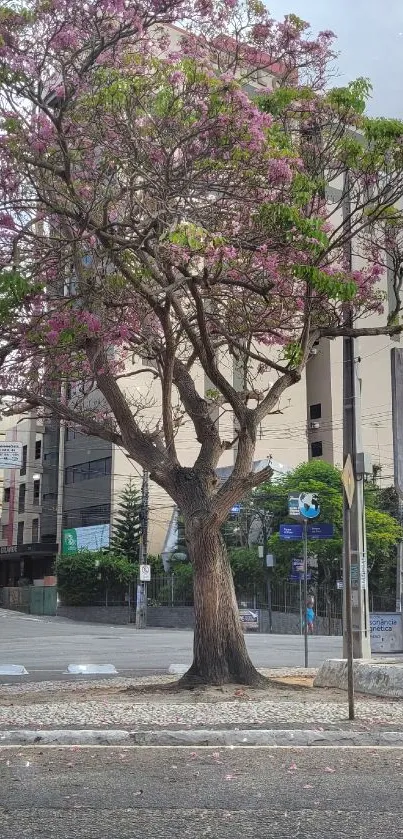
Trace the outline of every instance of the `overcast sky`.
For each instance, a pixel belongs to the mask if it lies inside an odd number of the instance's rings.
[[[403,0],[267,0],[267,5],[273,17],[277,19],[291,11],[311,23],[313,30],[332,29],[338,37],[337,44],[340,55],[338,61],[340,73],[340,84],[359,76],[369,77],[373,84],[373,96],[368,109],[371,114],[377,116],[397,116],[403,119]]]

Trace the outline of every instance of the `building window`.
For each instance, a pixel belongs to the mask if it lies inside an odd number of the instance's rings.
[[[65,513],[63,519],[63,527],[65,528],[84,527],[94,525],[102,525],[110,523],[111,511],[111,504],[102,504],[89,507],[83,509],[79,508],[71,510]]]
[[[43,501],[44,503],[55,502],[57,499],[57,493],[53,492],[48,492],[50,493],[44,493],[43,496]]]
[[[83,433],[73,428],[67,426],[66,431],[66,440],[67,442],[76,440],[78,438],[83,438]]]
[[[27,464],[27,445],[23,445],[22,456],[22,465],[20,469],[20,475],[22,476],[26,474]]]
[[[17,534],[17,545],[19,545],[23,544],[24,540],[24,521],[22,521],[18,523]]]
[[[33,485],[33,504],[37,506],[40,502],[40,480],[34,480]]]
[[[65,471],[65,481],[66,485],[80,482],[100,477],[111,474],[111,465],[112,459],[109,457],[74,465],[66,468]]]
[[[312,458],[317,457],[321,457],[323,453],[323,450],[322,441],[311,442],[311,454]]]
[[[19,486],[19,493],[18,508],[18,512],[22,514],[25,510],[25,505],[26,487],[25,483]]]
[[[39,534],[39,519],[33,519],[32,524],[32,542],[34,543],[38,542]]]
[[[10,501],[10,491],[11,493],[10,487],[6,487],[5,489],[4,487],[3,498],[3,503],[9,503]]]
[[[321,403],[318,403],[310,405],[309,411],[311,420],[317,420],[321,418]]]
[[[42,446],[42,442],[41,440],[37,440],[35,444],[35,460],[39,460],[41,458]]]
[[[56,464],[58,460],[58,452],[56,451],[52,451],[50,452],[46,452],[44,455],[44,462],[47,466],[48,465]]]
[[[6,540],[8,539],[9,529],[9,525],[7,524],[2,526],[2,540]]]

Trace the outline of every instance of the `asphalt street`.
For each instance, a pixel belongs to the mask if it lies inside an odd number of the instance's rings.
[[[2,839],[118,839],[197,839],[203,837],[227,839],[328,839],[398,839],[403,836],[402,787],[403,750],[375,749],[220,749],[185,749],[45,748],[0,750],[0,832]]]
[[[171,664],[186,665],[191,663],[193,635],[191,631],[160,629],[137,630],[132,626],[95,625],[58,618],[37,618],[0,609],[0,665],[24,665],[29,674],[24,679],[47,679],[62,676],[69,664],[112,664],[120,674],[132,674],[167,673]],[[304,666],[303,637],[290,635],[276,636],[250,634],[247,638],[248,649],[256,666],[270,668],[275,667]],[[310,666],[315,667],[328,657],[341,657],[342,645],[341,638],[317,636],[309,639],[310,647]],[[10,681],[10,677],[0,677],[0,682]]]

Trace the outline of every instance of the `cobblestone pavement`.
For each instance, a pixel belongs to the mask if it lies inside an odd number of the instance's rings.
[[[223,689],[210,689],[207,694],[202,691],[171,693],[158,692],[157,685],[175,682],[174,678],[148,677],[140,679],[115,679],[99,681],[48,683],[3,686],[0,691],[0,725],[1,729],[18,728],[128,728],[134,730],[142,730],[151,728],[252,727],[257,726],[265,728],[303,724],[308,727],[332,726],[347,722],[347,698],[344,692],[315,689],[311,687],[293,688],[289,686],[272,685],[267,690],[251,691],[234,686]],[[363,727],[393,727],[398,730],[403,727],[403,702],[357,696],[356,707],[357,724]],[[126,690],[126,688],[150,687],[146,695]]]

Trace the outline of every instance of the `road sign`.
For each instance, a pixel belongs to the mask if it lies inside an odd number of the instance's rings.
[[[307,529],[307,533],[308,539],[323,539],[332,538],[334,532],[333,525],[328,523],[319,523],[315,524],[309,524]]]
[[[141,564],[139,567],[140,581],[143,582],[150,582],[151,580],[151,566],[147,564]]]
[[[343,590],[344,584],[343,585],[343,580],[337,580],[336,582],[336,586],[337,590]]]
[[[320,515],[320,507],[317,493],[310,493],[302,492],[299,496],[299,506],[300,514],[306,519],[313,519]]]
[[[342,474],[342,480],[348,504],[351,509],[351,507],[353,502],[355,490],[355,484],[354,471],[352,462],[350,454],[348,454],[345,463]]]
[[[22,458],[23,446],[22,442],[0,442],[0,468],[10,469],[19,468],[22,466]]]
[[[301,540],[303,535],[303,524],[280,524],[280,532],[279,530],[280,539],[285,540]]]
[[[310,524],[307,527],[307,539],[324,539],[333,537],[333,525],[326,523]],[[303,524],[280,524],[280,532],[279,530],[280,539],[288,541],[293,540],[298,540],[303,538]]]
[[[294,517],[301,518],[301,515],[299,507],[299,501],[300,493],[291,493],[288,498],[288,513],[290,517]]]

